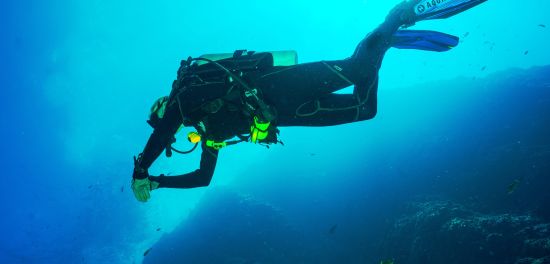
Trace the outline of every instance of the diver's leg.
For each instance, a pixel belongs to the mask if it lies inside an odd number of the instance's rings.
[[[272,71],[265,74],[256,79],[253,83],[258,87],[260,87],[266,102],[279,110],[280,114],[285,113],[292,114],[298,105],[318,98],[349,86],[353,85],[353,82],[345,77],[326,62],[316,62],[300,64],[288,67],[278,67]]]
[[[264,91],[267,101],[275,106],[279,111],[278,126],[324,126],[335,125],[371,119],[376,115],[377,105],[378,74],[384,54],[391,46],[391,37],[399,27],[404,24],[402,14],[405,9],[404,4],[400,4],[391,12],[386,21],[360,42],[352,56],[344,60],[309,63],[281,69],[262,76],[258,82],[258,86]],[[355,84],[353,94],[331,94],[333,92]]]
[[[392,9],[382,24],[360,42],[352,56],[346,60],[322,62],[323,64],[339,74],[345,76],[345,79],[354,84],[354,90],[352,95],[326,94],[301,104],[293,114],[281,116],[279,126],[322,126],[335,125],[371,119],[377,114],[377,108],[378,73],[385,53],[392,45],[392,40],[395,33],[401,26],[413,24],[417,21],[425,19],[444,18],[457,14],[481,3],[486,0],[462,0],[450,1],[435,10],[438,15],[429,18],[415,14],[415,7],[422,5],[420,0],[403,1]]]
[[[304,103],[296,108],[292,108],[293,113],[288,115],[280,115],[278,122],[278,126],[330,126],[344,124],[372,119],[377,115],[377,82],[371,84],[372,86],[370,91],[363,102],[359,102],[357,96],[353,94],[327,94],[315,100]]]

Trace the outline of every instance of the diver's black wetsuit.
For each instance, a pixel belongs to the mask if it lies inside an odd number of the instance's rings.
[[[282,67],[275,67],[260,73],[250,80],[254,87],[260,88],[265,102],[276,109],[278,113],[276,122],[277,127],[292,126],[330,126],[371,119],[376,115],[377,105],[378,72],[385,53],[389,48],[392,36],[402,23],[399,18],[390,15],[386,21],[361,41],[351,57],[343,60],[308,63]],[[246,134],[250,132],[250,120],[239,110],[226,105],[215,113],[206,115],[202,120],[206,129],[207,138],[219,141],[227,140],[239,134]],[[167,108],[165,115],[151,136],[142,155],[140,167],[146,170],[163,151],[183,122],[179,107],[174,104]],[[149,177],[151,180],[160,182],[159,187],[174,188],[191,188],[209,185],[215,169],[218,152],[202,143],[202,155],[199,169],[187,174],[176,176]],[[190,96],[180,98],[184,101],[189,100],[207,102],[223,96],[228,89],[221,83],[213,83],[205,87],[196,87],[209,92],[202,97]],[[353,94],[332,94],[334,92],[354,84]]]

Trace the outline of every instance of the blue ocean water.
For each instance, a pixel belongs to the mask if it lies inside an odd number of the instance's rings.
[[[326,128],[281,128],[281,137],[285,144],[265,148],[247,143],[222,150],[212,184],[208,188],[153,191],[151,202],[137,203],[129,187],[133,165],[131,157],[141,151],[152,130],[145,122],[155,98],[168,94],[181,59],[208,53],[223,53],[241,49],[258,50],[297,50],[300,63],[349,57],[359,41],[382,21],[390,9],[400,1],[231,1],[103,1],[29,0],[3,3],[0,13],[0,63],[2,144],[0,164],[2,169],[0,263],[379,263],[385,259],[400,263],[550,263],[550,194],[550,52],[546,51],[550,42],[550,3],[546,0],[528,1],[492,0],[453,18],[418,23],[414,28],[436,30],[462,37],[459,46],[446,54],[392,49],[387,53],[380,74],[378,115],[374,120]],[[150,170],[150,174],[180,174],[198,169],[199,152],[187,156],[161,157]]]

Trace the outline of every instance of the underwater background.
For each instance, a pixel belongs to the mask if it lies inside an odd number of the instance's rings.
[[[246,143],[222,150],[212,184],[207,188],[184,190],[155,189],[149,202],[137,203],[130,188],[133,156],[141,152],[152,130],[145,122],[154,99],[168,94],[181,59],[208,53],[227,53],[240,48],[259,51],[297,50],[300,63],[349,57],[360,40],[382,21],[398,0],[363,1],[220,1],[125,1],[10,0],[0,3],[0,101],[2,190],[0,194],[0,263],[217,263],[240,264],[287,263],[490,263],[550,263],[550,21],[548,0],[522,1],[492,0],[450,19],[420,22],[413,28],[436,30],[462,37],[458,47],[445,53],[390,49],[380,72],[379,107],[376,119],[352,124],[320,128],[281,128],[281,138],[285,144],[268,148]],[[199,151],[188,156],[161,157],[150,170],[151,175],[187,173],[198,168]],[[182,132],[177,147],[187,148]]]

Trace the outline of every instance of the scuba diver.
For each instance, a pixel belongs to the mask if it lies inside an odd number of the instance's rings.
[[[282,142],[278,139],[279,127],[298,126],[331,126],[373,119],[377,112],[378,73],[387,50],[392,47],[403,49],[415,49],[440,52],[449,50],[458,45],[458,37],[434,31],[405,29],[419,21],[447,18],[485,2],[487,0],[409,0],[399,4],[390,11],[384,22],[360,42],[351,57],[341,60],[297,64],[295,52],[250,52],[239,50],[232,54],[207,55],[182,61],[169,96],[163,97],[155,102],[148,122],[154,129],[143,151],[134,161],[132,189],[138,201],[145,202],[150,198],[150,191],[159,188],[192,188],[209,186],[214,173],[220,149],[242,142],[249,142],[268,145]],[[164,150],[169,158],[173,152],[188,153],[195,149],[199,144],[202,150],[199,170],[177,176],[150,176],[147,170]],[[183,152],[171,147],[181,126],[192,127],[197,131],[188,134],[188,140],[196,145],[192,150]],[[353,94],[336,94],[332,92],[354,85]]]

